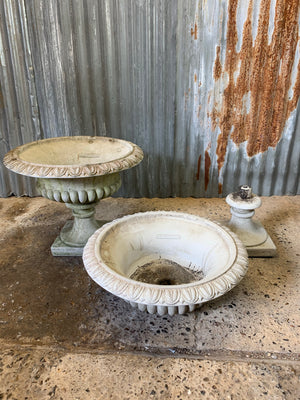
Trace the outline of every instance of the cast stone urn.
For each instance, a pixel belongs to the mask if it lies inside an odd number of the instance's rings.
[[[106,137],[73,136],[52,138],[33,142],[17,147],[6,154],[3,163],[9,169],[20,174],[37,178],[37,188],[43,197],[59,202],[65,203],[67,207],[71,209],[73,214],[73,221],[67,221],[51,248],[53,256],[82,255],[83,248],[89,238],[101,225],[94,217],[96,204],[102,199],[110,196],[119,189],[121,183],[120,172],[135,166],[140,163],[143,158],[143,152],[138,146],[128,141]]]
[[[158,211],[154,211],[125,216],[102,226],[90,238],[84,249],[83,258],[85,268],[90,277],[104,289],[128,302],[134,307],[152,314],[168,315],[181,314],[192,311],[200,305],[223,295],[236,286],[246,274],[248,266],[248,259],[246,249],[238,237],[227,228],[207,219],[185,213]]]

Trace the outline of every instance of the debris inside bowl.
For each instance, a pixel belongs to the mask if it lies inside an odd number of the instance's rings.
[[[198,281],[204,278],[204,275],[202,271],[198,271],[192,270],[177,263],[173,261],[166,259],[156,259],[143,265],[138,267],[130,277],[131,279],[145,283],[153,284],[158,285],[176,285],[187,284],[193,282]]]

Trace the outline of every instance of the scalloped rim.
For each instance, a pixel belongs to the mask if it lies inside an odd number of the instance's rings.
[[[236,286],[245,275],[248,268],[248,257],[247,252],[244,246],[237,236],[227,228],[216,222],[190,214],[174,212],[155,211],[134,214],[117,219],[112,222],[105,225],[94,233],[90,238],[83,251],[83,260],[86,271],[93,280],[102,287],[113,294],[127,301],[142,304],[150,305],[173,306],[182,306],[203,303],[218,297],[224,294]],[[233,262],[226,271],[214,279],[201,283],[201,281],[184,285],[164,286],[154,285],[135,281],[118,274],[110,269],[102,260],[97,257],[97,239],[103,232],[108,230],[117,224],[126,220],[140,216],[152,215],[158,215],[189,218],[193,217],[194,222],[208,221],[219,229],[221,228],[231,239],[236,251],[236,256]]]
[[[45,139],[25,144],[17,147],[6,154],[3,160],[3,164],[9,169],[19,174],[27,176],[42,178],[78,178],[100,176],[122,171],[133,167],[140,163],[144,156],[141,148],[133,143],[125,140],[100,136],[71,136],[67,137],[60,137]],[[108,140],[123,142],[132,146],[132,150],[131,153],[122,158],[104,163],[99,164],[77,165],[58,165],[56,166],[31,163],[21,159],[19,156],[20,152],[25,148],[41,142],[48,141],[62,140],[63,139],[67,140],[70,138],[80,140],[89,138],[93,139]]]

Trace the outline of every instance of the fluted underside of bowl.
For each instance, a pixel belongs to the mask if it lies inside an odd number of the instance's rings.
[[[4,159],[4,165],[8,168],[20,174],[34,177],[45,178],[76,178],[98,176],[119,172],[137,165],[143,158],[143,152],[138,146],[130,142],[123,140],[105,137],[73,136],[75,137],[59,137],[32,142],[16,148],[7,153]]]
[[[147,212],[132,215],[121,218],[103,226],[90,238],[84,250],[83,259],[86,270],[93,280],[110,292],[129,302],[133,306],[151,313],[166,314],[182,313],[194,310],[197,305],[220,296],[234,287],[246,273],[248,262],[247,253],[243,245],[235,235],[226,228],[214,222],[193,215],[173,212]]]

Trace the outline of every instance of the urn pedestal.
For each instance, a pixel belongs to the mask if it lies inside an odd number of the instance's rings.
[[[247,185],[242,185],[238,192],[229,194],[226,198],[226,202],[230,205],[231,217],[230,221],[224,221],[223,223],[238,236],[245,246],[250,257],[272,257],[276,256],[276,247],[269,235],[261,223],[257,220],[252,220],[256,209],[260,207],[262,203],[261,199],[256,195],[252,193],[252,188]]]
[[[68,208],[72,210],[73,219],[66,222],[59,235],[51,247],[52,256],[78,256],[82,255],[83,248],[90,236],[107,221],[99,221],[94,218],[95,207],[101,199],[108,197],[118,190],[121,185],[121,178],[119,173],[115,173],[110,175],[98,176],[89,178],[65,179],[62,184],[60,179],[51,179],[39,178],[37,181],[37,188],[43,197],[59,202],[65,203]]]

